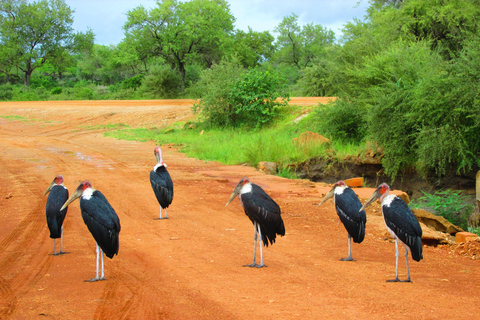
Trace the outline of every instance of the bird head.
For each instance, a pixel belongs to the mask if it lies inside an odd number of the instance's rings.
[[[58,185],[62,185],[64,180],[63,176],[61,175],[57,175],[53,180],[43,195],[44,196],[49,193],[53,186]]]
[[[94,189],[93,188],[90,182],[86,180],[80,184],[69,198],[65,203],[60,210],[62,210],[66,208],[69,204],[81,196],[82,196],[83,192],[88,189],[90,188]]]
[[[336,187],[346,187],[346,185],[343,180],[342,182],[341,180],[337,182],[333,185],[333,186],[331,190],[325,195],[324,199],[320,202],[318,206],[322,205],[324,202],[333,196],[335,191]]]
[[[247,177],[243,177],[245,178],[242,178],[235,188],[230,197],[226,205],[226,206],[239,194],[240,194],[242,187],[250,183],[250,181]]]
[[[376,200],[380,198],[380,201],[384,201],[382,200],[388,195],[390,188],[386,183],[381,183],[383,184],[379,185],[372,195],[365,203],[359,211],[361,211],[363,210]]]
[[[163,158],[161,149],[160,147],[156,147],[154,150],[154,152],[157,163],[156,167],[158,166],[162,166],[167,167],[167,165],[163,162]]]

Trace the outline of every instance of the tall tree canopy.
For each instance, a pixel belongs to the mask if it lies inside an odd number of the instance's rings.
[[[322,26],[311,23],[301,27],[298,24],[298,15],[294,14],[284,17],[283,21],[274,30],[279,34],[276,41],[277,49],[277,59],[281,62],[293,65],[300,69],[311,66],[314,58],[322,55],[326,47],[334,43],[335,39],[335,35],[333,31]]]
[[[231,34],[233,30],[234,17],[230,12],[229,6],[225,0],[195,0],[184,2],[173,0],[157,1],[158,7],[147,11],[142,5],[127,13],[128,20],[124,26],[127,38],[134,39],[143,45],[137,47],[147,55],[161,56],[169,64],[179,72],[182,82],[182,89],[185,89],[186,64],[199,62],[207,66],[219,61],[222,55],[222,46],[231,41]]]
[[[25,0],[5,0],[0,3],[0,43],[2,47],[1,52],[3,56],[0,60],[0,64],[6,67],[17,66],[24,74],[24,86],[29,86],[30,78],[34,70],[46,62],[64,61],[64,52],[73,51],[78,47],[93,46],[93,34],[90,30],[85,34],[73,32],[72,24],[73,20],[73,12],[63,0],[42,0],[30,3]]]

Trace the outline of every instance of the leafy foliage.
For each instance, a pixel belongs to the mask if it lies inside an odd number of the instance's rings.
[[[365,138],[366,126],[365,113],[364,115],[363,110],[352,103],[341,99],[338,99],[326,105],[319,105],[314,111],[313,116],[317,121],[319,125],[317,130],[324,135],[334,140],[345,142],[359,143],[361,141]]]
[[[231,61],[223,60],[218,64],[209,69],[202,71],[200,79],[192,90],[200,98],[193,108],[194,113],[200,114],[202,119],[208,125],[216,127],[233,126],[236,120],[236,115],[230,102],[229,97],[230,91],[236,82],[245,71],[242,67],[237,59],[233,58]]]
[[[143,98],[158,99],[171,99],[176,98],[180,95],[181,89],[181,81],[180,77],[176,71],[168,67],[164,67],[158,68],[152,68],[145,78],[144,77],[143,83],[139,90],[139,94],[141,94]]]
[[[231,61],[224,60],[219,64],[203,72],[195,90],[201,98],[194,106],[193,111],[202,115],[202,119],[209,125],[216,127],[234,126],[242,126],[259,127],[273,119],[277,114],[277,108],[288,103],[289,95],[286,91],[286,82],[277,75],[269,72],[252,69],[247,72],[241,67],[238,58],[234,57]],[[281,101],[277,101],[277,97],[282,97]]]
[[[435,214],[443,217],[449,221],[467,231],[468,223],[468,215],[472,212],[473,208],[471,204],[468,204],[468,197],[462,194],[461,191],[455,191],[447,189],[448,190],[439,190],[432,194],[427,193],[423,191],[424,196],[410,202],[409,207],[416,209],[425,208],[428,210],[432,210]]]
[[[237,116],[235,119],[235,125],[247,125],[255,127],[260,127],[270,121],[277,116],[279,107],[288,105],[289,95],[287,91],[286,81],[278,76],[267,71],[263,72],[256,69],[252,69],[238,80],[230,90],[228,97],[230,103],[233,111]],[[281,96],[281,101],[276,100]]]

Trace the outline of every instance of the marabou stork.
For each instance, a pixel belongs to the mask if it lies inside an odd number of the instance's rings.
[[[103,253],[110,258],[117,254],[119,249],[119,233],[121,228],[119,219],[116,213],[103,194],[99,191],[94,189],[89,181],[83,181],[77,188],[71,196],[65,203],[62,208],[63,209],[76,199],[80,197],[80,206],[82,217],[84,221],[96,242],[96,251],[97,255],[96,266],[96,277],[88,281],[92,282],[99,280],[105,280],[104,273],[104,262]],[[101,254],[102,268],[101,277],[99,277],[99,257]]]
[[[382,208],[382,212],[386,226],[391,235],[395,238],[396,258],[396,277],[392,280],[387,280],[387,282],[411,282],[408,261],[408,251],[410,250],[412,257],[415,261],[419,261],[423,258],[422,251],[422,229],[416,217],[406,203],[400,197],[393,195],[389,195],[390,187],[385,183],[381,183],[377,188],[370,198],[365,203],[360,210],[364,210],[369,205],[380,197]],[[408,276],[407,280],[399,280],[398,275],[398,260],[399,256],[398,241],[403,242],[405,249],[405,255],[407,271]]]
[[[283,236],[285,235],[285,229],[283,221],[281,217],[281,210],[277,203],[259,186],[250,182],[249,178],[242,178],[232,193],[226,205],[226,206],[238,195],[245,212],[252,222],[254,226],[254,254],[253,263],[244,266],[261,268],[265,266],[263,260],[262,244],[268,247],[269,242],[273,244],[276,238],[276,234]],[[256,264],[257,233],[260,240],[259,246],[260,248],[261,264]]]
[[[56,248],[56,239],[59,238],[61,239],[61,245],[59,254],[64,254],[63,249],[63,222],[67,213],[68,208],[66,207],[61,210],[62,205],[67,201],[69,194],[68,190],[63,184],[64,179],[62,175],[57,175],[53,180],[43,195],[44,196],[49,193],[47,200],[46,209],[46,218],[48,227],[50,231],[50,237],[54,239],[54,255],[57,255]]]
[[[366,215],[365,210],[359,210],[362,206],[362,205],[355,192],[344,183],[344,181],[338,181],[326,195],[319,205],[320,206],[327,200],[333,196],[336,212],[348,233],[348,258],[342,258],[341,261],[356,261],[352,258],[351,251],[351,238],[356,243],[360,243],[365,239]]]
[[[160,215],[158,219],[168,219],[167,214],[167,210],[168,206],[172,203],[173,197],[173,183],[169,173],[167,170],[167,165],[163,161],[162,152],[160,147],[155,147],[154,152],[157,163],[154,168],[150,173],[150,180],[152,188],[158,201],[160,205]],[[165,216],[166,217],[162,218],[162,207],[165,211]]]

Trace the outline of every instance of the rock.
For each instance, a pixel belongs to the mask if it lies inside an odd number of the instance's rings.
[[[343,180],[345,184],[349,187],[362,187],[364,186],[364,182],[363,177],[357,177],[355,178],[354,178]]]
[[[455,242],[457,243],[461,243],[470,241],[474,240],[478,238],[478,235],[468,232],[457,232],[455,236]]]
[[[447,244],[449,243],[448,234],[440,232],[437,231],[432,229],[426,225],[422,223],[420,223],[422,230],[422,243],[429,245],[436,246],[440,244]]]
[[[319,144],[330,143],[330,139],[327,138],[317,133],[309,131],[308,131],[301,133],[298,139],[294,138],[292,142],[303,145],[314,144]]]
[[[267,174],[269,174],[274,175],[277,171],[277,164],[274,162],[267,162],[263,161],[258,163],[257,168],[258,170]]]
[[[444,218],[440,216],[437,216],[431,213],[424,210],[417,209],[412,210],[414,214],[421,223],[423,223],[430,228],[434,230],[446,233],[453,235],[459,232],[463,232],[464,230],[458,226],[454,225]]]

